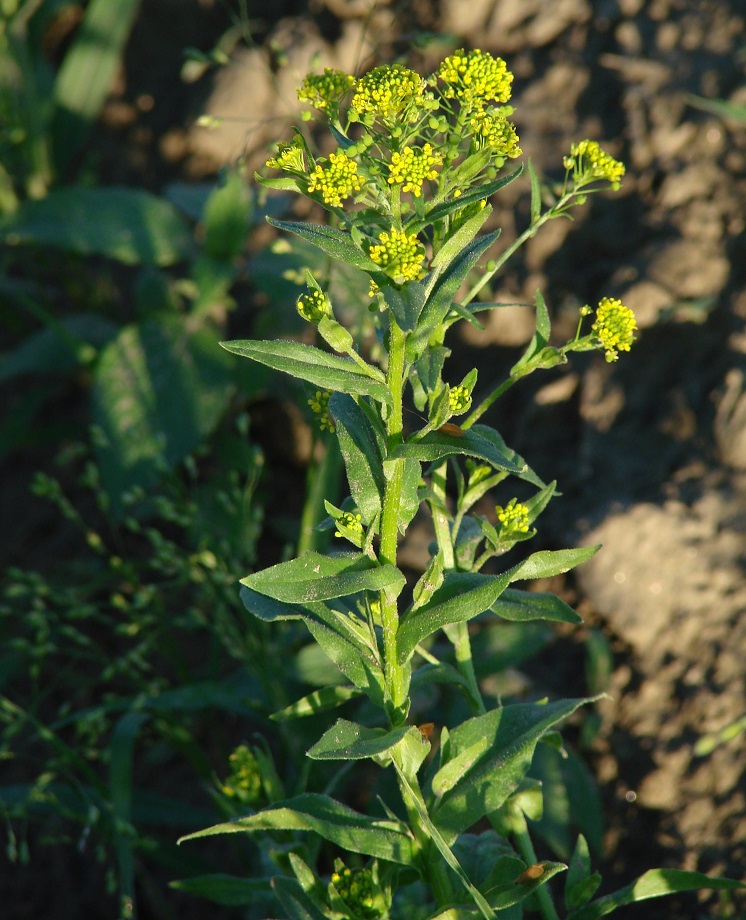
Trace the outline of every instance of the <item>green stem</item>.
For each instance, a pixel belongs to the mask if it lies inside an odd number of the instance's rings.
[[[447,462],[443,462],[432,475],[431,485],[434,496],[438,499],[431,506],[437,543],[443,558],[443,571],[454,571],[456,566],[452,535],[449,525],[448,519],[441,509],[447,505]],[[486,712],[473,665],[471,646],[467,623],[457,623],[447,627],[446,632],[454,647],[458,669],[468,683],[470,702],[476,715]]]
[[[547,221],[562,214],[567,209],[576,193],[573,191],[565,194],[551,207],[537,218],[498,258],[493,268],[485,272],[481,279],[474,284],[462,302],[463,306],[467,306],[482,289],[522,245],[537,234],[539,230]]]
[[[462,422],[460,427],[464,430],[468,430],[494,403],[499,398],[513,385],[515,384],[520,377],[511,377],[507,379],[475,407],[469,415]]]
[[[514,806],[511,810],[510,820],[518,851],[526,863],[533,865],[537,863],[537,856],[529,832],[526,820],[522,811],[518,806]],[[553,902],[550,889],[544,884],[535,889],[533,893],[537,900],[540,912],[544,920],[560,920],[559,915]]]
[[[384,661],[384,677],[392,708],[389,717],[393,725],[405,722],[408,691],[407,671],[399,664],[396,637],[398,626],[398,612],[397,597],[384,589],[380,595]],[[403,417],[404,357],[405,335],[392,316],[390,321],[387,383],[392,399],[387,425],[387,438],[389,451],[393,450],[403,440]],[[404,467],[404,460],[385,461],[384,469],[386,480],[382,508],[379,558],[382,564],[396,565],[399,512],[402,494]]]

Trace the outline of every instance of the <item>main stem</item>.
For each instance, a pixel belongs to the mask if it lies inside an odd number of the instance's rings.
[[[405,722],[407,710],[408,684],[405,670],[399,662],[396,638],[398,627],[398,610],[397,597],[385,589],[380,594],[384,660],[384,676],[391,707],[389,718],[393,725]],[[405,335],[391,315],[389,335],[389,360],[387,374],[387,383],[392,400],[387,425],[388,452],[392,451],[403,439],[403,414],[404,360]],[[401,502],[404,467],[404,460],[385,461],[384,469],[386,482],[384,491],[381,524],[379,557],[382,564],[396,565],[399,512]]]

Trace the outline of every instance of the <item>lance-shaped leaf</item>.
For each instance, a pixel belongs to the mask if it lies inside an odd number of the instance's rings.
[[[452,198],[447,201],[436,204],[426,212],[427,222],[435,222],[477,201],[487,199],[519,177],[523,169],[522,165],[512,173],[506,176],[473,188],[465,192],[457,198]]]
[[[409,332],[415,328],[427,298],[427,287],[419,281],[407,281],[400,287],[394,287],[388,277],[379,272],[375,278],[383,294],[384,300],[391,310],[400,328],[405,332]]]
[[[552,577],[567,572],[591,558],[600,549],[601,543],[593,546],[554,551],[546,550],[534,553],[521,563],[509,570],[511,575],[510,581],[529,580]]]
[[[296,879],[283,876],[275,876],[271,882],[271,887],[282,907],[288,920],[326,920],[327,914],[314,900],[311,896]]]
[[[711,877],[699,872],[671,869],[653,869],[646,872],[634,882],[615,892],[590,903],[576,910],[571,910],[567,916],[568,920],[597,920],[612,913],[619,907],[645,900],[679,892],[692,891],[703,889],[728,890],[746,890],[746,883],[721,877]]]
[[[248,816],[241,817],[233,821],[218,824],[181,838],[179,843],[204,837],[232,833],[251,833],[259,831],[294,830],[311,832],[349,851],[406,865],[412,862],[412,839],[405,824],[397,820],[370,817],[362,814],[326,795],[309,793],[279,803]]]
[[[360,249],[356,246],[349,234],[333,227],[304,222],[284,221],[268,217],[267,222],[279,229],[296,234],[319,248],[332,258],[366,271],[380,271],[380,265],[374,262]]]
[[[410,440],[397,446],[391,454],[392,459],[410,458],[422,461],[439,461],[454,455],[464,455],[482,459],[495,468],[521,476],[529,470],[525,464],[520,465],[506,455],[478,431],[472,429],[453,434],[440,430],[432,431],[417,442]]]
[[[304,617],[305,623],[316,641],[326,654],[355,686],[364,692],[378,705],[383,706],[384,696],[384,682],[383,671],[377,656],[366,639],[356,628],[354,619],[319,604],[314,606],[314,613]]]
[[[582,623],[582,618],[568,605],[557,596],[550,593],[528,592],[515,589],[507,588],[491,606],[489,611],[504,619],[515,622],[523,622],[533,620],[543,620],[576,624]]]
[[[324,687],[305,696],[286,707],[274,713],[269,717],[274,721],[281,722],[293,719],[317,714],[342,705],[360,694],[359,688],[333,685]]]
[[[407,339],[406,347],[408,360],[414,361],[422,354],[430,337],[445,319],[456,293],[482,254],[492,245],[499,235],[499,230],[473,240],[450,264],[437,280],[423,309],[416,328]]]
[[[239,340],[221,343],[222,347],[229,351],[318,386],[325,389],[370,396],[380,402],[389,404],[391,399],[388,388],[381,379],[379,370],[370,366],[370,374],[361,372],[359,365],[351,360],[332,355],[317,348],[297,342]]]
[[[376,757],[394,748],[413,727],[404,725],[390,731],[380,728],[369,728],[344,719],[339,719],[331,728],[327,730],[319,741],[308,750],[307,754],[310,758],[318,760],[356,760]]]
[[[394,565],[378,566],[363,554],[352,555],[326,556],[316,552],[309,552],[293,560],[270,567],[242,579],[241,583],[250,589],[285,603],[306,605],[313,602],[342,597],[365,590],[379,591],[385,588],[401,590],[406,579]]]
[[[582,706],[595,701],[598,697],[566,700],[544,705],[523,703],[501,707],[467,721],[450,733],[449,763],[469,751],[476,753],[481,746],[485,751],[469,764],[465,763],[461,778],[453,785],[447,762],[433,778],[434,789],[439,785],[443,771],[445,784],[449,787],[432,811],[433,820],[447,839],[452,840],[485,815],[499,808],[515,790],[528,771],[536,745],[543,735]]]
[[[429,601],[406,614],[400,623],[397,635],[399,659],[402,664],[408,660],[418,643],[439,629],[449,624],[467,621],[489,609],[511,580],[511,571],[498,576],[493,576],[474,573],[447,573],[440,588],[434,591]]]
[[[473,434],[478,435],[491,443],[496,450],[521,470],[517,475],[523,480],[541,489],[547,486],[529,466],[521,455],[508,446],[497,430],[485,425],[476,424],[469,429]]]
[[[383,461],[382,442],[368,417],[348,394],[336,393],[330,398],[329,409],[335,421],[341,454],[344,460],[351,494],[362,517],[363,525],[368,526],[380,511],[385,484],[382,468]]]
[[[491,206],[486,205],[466,221],[451,235],[431,261],[431,268],[440,271],[449,265],[453,259],[471,243],[492,212]]]
[[[267,878],[245,878],[219,873],[195,876],[183,880],[171,881],[168,887],[205,898],[214,903],[227,906],[255,906],[262,898],[267,896],[271,880]]]

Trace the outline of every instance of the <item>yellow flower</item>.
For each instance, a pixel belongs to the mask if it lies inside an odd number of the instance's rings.
[[[451,412],[455,415],[460,415],[467,411],[470,407],[472,402],[470,393],[466,387],[459,385],[449,389],[449,407]]]
[[[339,151],[330,155],[328,161],[320,161],[310,175],[309,192],[320,191],[322,196],[324,203],[333,207],[341,207],[342,201],[352,195],[361,191],[365,183],[365,179],[357,174],[358,164],[343,153]]]
[[[527,533],[530,525],[529,516],[529,511],[527,506],[518,502],[516,498],[512,498],[505,507],[497,505],[495,509],[499,523],[501,524],[501,536],[508,536],[516,534]]]
[[[398,284],[402,284],[408,280],[416,280],[421,277],[425,251],[416,234],[409,235],[392,227],[390,233],[382,232],[379,236],[379,244],[371,245],[369,251],[370,258],[377,264]],[[371,295],[375,292],[375,288],[372,284]]]
[[[331,314],[331,305],[327,296],[320,290],[315,289],[299,297],[297,303],[297,309],[302,318],[311,323],[318,324],[323,317]]]
[[[497,158],[516,158],[522,154],[514,124],[502,115],[489,113],[483,110],[476,110],[470,119],[469,124],[475,138],[475,145],[477,149],[491,148]]]
[[[446,85],[443,94],[447,98],[456,98],[465,109],[482,109],[489,102],[506,103],[510,97],[513,75],[508,69],[504,60],[477,49],[467,52],[460,48],[441,63],[437,75]]]
[[[333,115],[335,114],[342,98],[354,85],[355,81],[354,77],[344,72],[335,69],[325,68],[324,73],[320,75],[308,74],[297,92],[299,101],[307,103],[315,108]]]
[[[329,412],[328,405],[331,396],[331,392],[327,390],[317,390],[314,396],[308,400],[308,404],[316,417],[321,431],[327,430],[332,434],[335,430],[335,426],[334,421]]]
[[[334,532],[336,537],[348,536],[341,531],[345,529],[351,532],[351,535],[361,535],[363,532],[362,518],[360,512],[354,512],[344,511],[336,521],[338,529]]]
[[[575,183],[597,180],[607,180],[613,189],[617,190],[621,184],[621,180],[625,173],[625,167],[623,163],[616,160],[603,150],[597,142],[586,139],[571,146],[570,155],[563,158],[563,164],[568,172],[572,172]]]
[[[423,147],[409,146],[404,147],[401,152],[392,153],[388,182],[392,185],[403,185],[403,192],[411,192],[414,197],[421,197],[422,185],[425,180],[435,180],[438,175],[437,168],[444,162],[441,154],[434,152],[431,144],[427,143]]]
[[[636,320],[633,311],[622,304],[620,300],[605,297],[599,303],[596,313],[596,319],[592,327],[592,332],[598,337],[605,352],[605,358],[607,362],[617,361],[619,351],[629,351],[634,340],[634,333],[637,328]]]
[[[275,156],[270,158],[266,162],[266,167],[280,169],[291,172],[305,173],[305,154],[304,149],[299,140],[295,139],[293,141],[279,143],[277,152]]]
[[[367,73],[357,80],[350,108],[352,113],[358,116],[368,114],[386,121],[391,122],[412,107],[424,102],[426,84],[424,79],[414,71],[401,64],[382,65]]]

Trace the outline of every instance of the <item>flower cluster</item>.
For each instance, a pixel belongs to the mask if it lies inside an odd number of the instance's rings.
[[[401,152],[394,152],[390,159],[388,183],[392,185],[402,185],[403,192],[411,192],[414,197],[421,197],[423,181],[436,179],[438,175],[437,167],[442,166],[443,159],[442,155],[434,151],[431,144],[427,143],[423,147],[411,146],[405,146]]]
[[[617,190],[625,173],[625,168],[624,164],[616,160],[603,150],[597,142],[586,139],[571,146],[570,155],[563,158],[563,164],[566,170],[571,173],[576,184],[598,180],[604,180],[610,183],[612,189]]]
[[[266,167],[280,169],[289,172],[305,173],[305,153],[301,141],[296,137],[290,142],[283,142],[278,145],[278,150],[275,156],[270,158],[266,162]]]
[[[489,102],[506,103],[510,97],[513,75],[508,69],[504,60],[477,49],[467,52],[460,48],[442,62],[437,72],[437,77],[446,84],[443,94],[446,98],[456,98],[460,103],[463,110],[481,110]]]
[[[331,874],[331,883],[339,897],[350,911],[350,916],[362,920],[371,920],[382,915],[382,910],[385,906],[377,890],[374,877],[370,869],[352,869],[345,867]]]
[[[358,512],[344,511],[336,521],[337,529],[335,532],[335,537],[342,537],[359,536],[363,534],[362,515]]]
[[[503,114],[477,110],[470,119],[469,124],[474,136],[474,144],[477,149],[490,149],[496,158],[516,158],[522,154],[517,133],[514,125]]]
[[[321,193],[324,203],[333,207],[341,207],[343,200],[361,191],[365,183],[365,179],[358,174],[358,164],[344,153],[339,151],[330,155],[327,161],[320,161],[310,175],[308,189],[309,193],[317,191]]]
[[[457,415],[464,414],[470,407],[472,401],[470,391],[465,387],[460,385],[450,388],[449,393],[449,408],[452,414]]]
[[[495,507],[497,518],[501,526],[501,536],[507,536],[527,533],[530,525],[529,512],[527,506],[512,498],[504,508],[499,505]]]
[[[262,794],[262,784],[259,766],[256,757],[249,747],[245,745],[240,745],[230,754],[229,759],[230,775],[220,787],[223,794],[245,806],[254,806],[260,801]]]
[[[297,309],[302,318],[311,323],[318,324],[323,317],[331,314],[331,304],[328,297],[321,290],[315,289],[299,297],[297,303]]]
[[[325,68],[324,73],[319,75],[308,74],[297,92],[298,101],[306,103],[319,110],[327,112],[331,117],[335,116],[342,98],[351,90],[355,82],[354,77],[336,69]]]
[[[634,333],[637,328],[637,324],[633,311],[622,304],[620,300],[606,297],[599,302],[596,314],[596,319],[592,327],[592,333],[598,337],[605,352],[605,358],[607,362],[617,361],[619,351],[629,351],[634,340]]]
[[[329,412],[328,404],[331,396],[331,392],[327,390],[317,390],[313,397],[308,400],[308,404],[316,417],[321,431],[327,430],[331,433],[334,433],[335,429],[334,421]]]
[[[421,277],[425,251],[416,234],[407,235],[406,232],[392,228],[390,232],[383,232],[378,236],[379,244],[371,245],[368,253],[371,260],[377,264],[398,284],[402,284],[408,280],[416,280]],[[376,292],[373,288],[371,293]]]
[[[391,124],[403,115],[407,116],[410,111],[423,104],[429,105],[430,100],[425,97],[426,82],[419,74],[401,64],[379,66],[365,74],[355,82],[355,90],[350,107],[350,118],[371,122],[376,118]]]

